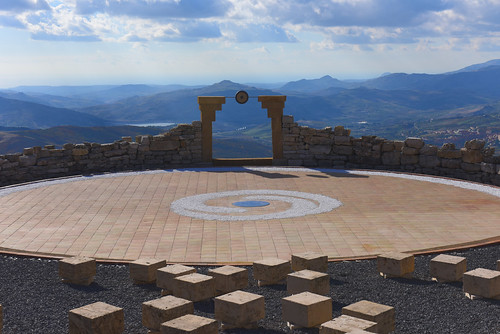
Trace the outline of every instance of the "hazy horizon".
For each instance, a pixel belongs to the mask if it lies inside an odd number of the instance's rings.
[[[17,0],[0,2],[0,65],[2,69],[0,87],[14,87],[22,85],[48,85],[52,86],[143,83],[152,84],[209,84],[226,79],[237,82],[285,82],[307,78],[318,78],[327,74],[342,80],[374,78],[384,73],[440,73],[452,71],[474,64],[500,58],[500,35],[499,31],[500,1],[448,0],[405,1],[389,0],[299,0],[281,2],[273,0],[108,0],[83,1],[79,0]]]

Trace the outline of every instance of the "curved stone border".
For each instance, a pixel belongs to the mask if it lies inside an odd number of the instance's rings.
[[[248,171],[271,172],[296,172],[319,173],[332,173],[362,175],[374,175],[391,177],[449,185],[464,189],[474,190],[500,198],[500,188],[494,186],[440,177],[425,176],[405,173],[371,171],[359,170],[333,169],[282,167],[215,167],[211,168],[188,168],[164,170],[159,170],[135,172],[122,172],[89,176],[80,176],[51,180],[34,182],[16,186],[16,185],[0,188],[0,198],[15,192],[40,188],[52,185],[86,180],[87,179],[92,179],[118,177],[134,175],[141,175],[177,172],[243,172]]]

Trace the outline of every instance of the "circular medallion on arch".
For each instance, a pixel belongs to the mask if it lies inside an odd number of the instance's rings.
[[[248,101],[249,97],[248,93],[246,91],[240,90],[242,91],[238,91],[235,96],[235,100],[240,104],[244,104]]]
[[[203,194],[185,197],[175,201],[171,205],[171,210],[180,215],[206,220],[231,221],[238,221],[261,220],[291,218],[323,213],[331,211],[343,205],[339,200],[323,195],[294,191],[274,190],[263,190],[243,190],[212,193]]]

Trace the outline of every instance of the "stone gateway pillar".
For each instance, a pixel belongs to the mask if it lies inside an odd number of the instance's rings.
[[[225,104],[225,97],[215,96],[199,96],[198,99],[199,108],[201,112],[202,130],[202,162],[212,162],[212,122],[216,119],[215,115],[217,110],[222,110],[222,104]]]
[[[262,108],[267,109],[268,113],[268,118],[271,118],[272,138],[273,155],[273,159],[283,159],[283,144],[282,123],[283,111],[285,104],[286,96],[259,96],[258,101],[262,103]]]

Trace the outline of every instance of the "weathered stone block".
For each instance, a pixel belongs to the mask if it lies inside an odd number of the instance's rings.
[[[420,155],[419,158],[419,165],[423,167],[426,167],[431,168],[439,166],[440,162],[439,158],[437,156],[427,155]]]
[[[159,268],[166,266],[166,260],[150,259],[139,259],[132,262],[129,265],[130,276],[133,280],[135,284],[152,284],[156,282],[156,273]]]
[[[87,155],[89,152],[90,151],[86,148],[74,148],[72,151],[72,155],[75,156],[80,156]]]
[[[70,258],[61,259],[58,263],[58,270],[59,276],[65,284],[66,283],[81,285],[90,285],[93,281],[96,274],[96,263],[95,259],[84,257],[74,257]]]
[[[461,150],[452,149],[444,148],[444,144],[443,147],[438,150],[438,157],[446,159],[459,159],[462,157],[462,153]]]
[[[220,320],[226,329],[235,328],[255,328],[259,320],[265,318],[265,301],[263,296],[238,290],[215,298],[214,301],[215,315],[215,319]]]
[[[320,334],[337,334],[352,333],[353,330],[358,329],[364,330],[372,333],[376,333],[377,322],[375,322],[347,315],[342,315],[322,324],[319,331]]]
[[[152,331],[159,332],[162,323],[179,317],[188,314],[192,314],[194,311],[194,303],[188,300],[171,296],[166,296],[161,298],[145,302],[142,305],[142,325]]]
[[[381,157],[383,166],[384,165],[391,165],[393,166],[400,165],[401,161],[401,153],[396,151],[394,152],[386,152],[382,153]]]
[[[410,137],[404,141],[405,146],[418,149],[421,149],[424,145],[425,144],[422,138]]]
[[[485,145],[485,141],[484,140],[474,139],[473,140],[467,141],[465,143],[465,148],[471,150],[481,150],[483,149]]]
[[[310,149],[311,153],[316,154],[328,154],[331,152],[332,148],[332,146],[330,145],[314,145],[310,147]]]
[[[436,156],[438,151],[438,147],[433,145],[427,144],[420,149],[420,155],[431,155]]]
[[[411,278],[414,270],[414,256],[411,254],[392,252],[394,253],[390,253],[382,254],[377,257],[377,269],[383,277],[400,277]]]
[[[193,267],[186,266],[178,264],[173,264],[175,265],[171,265],[157,269],[156,276],[157,274],[156,285],[162,289],[162,295],[167,295],[172,294],[173,280],[176,276],[181,276],[193,273],[196,273],[196,269]]]
[[[350,146],[334,146],[333,148],[333,152],[339,155],[352,155],[353,151],[353,148]]]
[[[352,145],[351,138],[352,137],[346,136],[339,136],[335,135],[334,140],[335,145],[345,145],[347,146]]]
[[[385,334],[389,333],[395,330],[395,310],[393,307],[365,300],[361,300],[361,301],[354,303],[342,308],[342,314],[351,316],[370,321],[377,323],[375,333]]]
[[[418,155],[420,150],[416,148],[410,147],[405,146],[404,148],[403,146],[402,153],[404,155]]]
[[[418,164],[419,160],[419,156],[417,155],[401,155],[401,165],[411,165]]]
[[[291,266],[293,271],[299,271],[305,269],[321,272],[326,272],[328,268],[328,255],[319,254],[312,252],[304,252],[306,253],[292,254],[291,259]]]
[[[482,162],[484,157],[483,156],[482,152],[477,150],[468,150],[464,148],[461,149],[462,153],[462,158],[463,162],[468,163],[475,164],[473,163],[478,163]]]
[[[461,168],[462,169],[467,172],[477,172],[481,171],[481,166],[480,164],[476,164],[463,162],[460,166]]]
[[[175,277],[173,280],[173,285],[172,290],[174,296],[182,298],[196,302],[206,300],[211,298],[215,296],[215,281],[212,276],[204,275],[196,273]]]
[[[445,168],[454,169],[459,169],[461,165],[461,160],[459,159],[442,159],[441,162],[441,166]]]
[[[458,281],[462,279],[463,275],[466,271],[466,258],[457,256],[453,256],[444,254],[440,254],[432,259],[430,262],[430,274],[432,278],[440,282],[449,282]]]
[[[331,298],[308,292],[301,293],[286,297],[282,299],[282,312],[283,320],[287,321],[290,324],[302,327],[315,327],[332,319],[332,302]]]
[[[160,334],[219,334],[219,325],[217,321],[213,319],[203,317],[192,314],[188,314],[163,323],[162,322]]]
[[[169,140],[168,141],[164,140],[152,140],[150,144],[150,150],[153,151],[160,151],[175,150],[179,148],[180,147],[180,143],[179,141]]]
[[[276,284],[285,284],[287,275],[290,273],[291,269],[290,261],[274,258],[267,258],[262,260],[256,261],[253,264],[253,274],[254,278],[258,281],[258,285],[260,286]]]
[[[231,266],[225,266],[217,268],[208,270],[208,275],[212,276],[215,280],[215,284],[216,294],[223,294],[234,291],[246,288],[248,285],[248,269]]]
[[[330,291],[330,278],[328,274],[320,272],[319,272],[306,269],[292,273],[287,276],[287,291],[289,295],[301,293],[306,291],[321,295],[328,295]]]
[[[123,333],[124,329],[124,314],[123,309],[101,302],[98,302],[78,308],[69,311],[69,334],[114,334]]]
[[[467,297],[472,299],[476,296],[480,297],[500,299],[500,271],[491,270],[482,268],[478,268],[471,271],[464,273],[463,278],[463,289]]]

